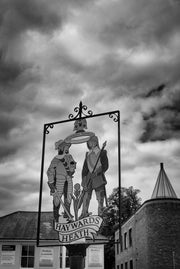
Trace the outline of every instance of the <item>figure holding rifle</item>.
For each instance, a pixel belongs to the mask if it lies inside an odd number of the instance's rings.
[[[78,208],[80,208],[82,203],[82,212],[79,218],[83,218],[89,216],[90,213],[88,212],[89,208],[90,201],[92,196],[92,191],[95,190],[96,196],[96,198],[98,202],[98,215],[102,217],[104,201],[105,199],[106,203],[107,206],[107,199],[105,186],[107,183],[105,176],[105,172],[107,171],[109,165],[108,162],[107,151],[104,149],[106,145],[106,141],[103,145],[102,149],[100,149],[98,140],[97,136],[92,136],[87,143],[87,146],[90,152],[86,152],[86,155],[82,171],[82,182],[81,184],[83,188],[82,194],[80,199]]]

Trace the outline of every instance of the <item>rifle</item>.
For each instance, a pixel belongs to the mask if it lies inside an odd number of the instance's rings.
[[[106,188],[104,184],[104,188],[105,198],[105,202],[107,208],[108,206],[108,201],[107,197]]]
[[[107,143],[107,142],[106,140],[103,144],[102,148],[101,149],[98,157],[94,166],[92,173],[88,173],[87,178],[87,189],[91,181],[91,177],[93,173],[94,173],[97,166],[98,162],[100,158],[100,156],[105,147]],[[84,194],[85,196],[86,191],[83,189],[79,198],[78,204],[77,206],[78,210],[81,206],[83,202]],[[106,189],[105,191],[105,197],[106,203],[107,205],[107,200]],[[105,189],[105,186],[104,187]]]

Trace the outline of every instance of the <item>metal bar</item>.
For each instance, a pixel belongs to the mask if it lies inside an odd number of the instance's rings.
[[[118,111],[118,170],[119,186],[119,240],[122,244],[121,239],[122,241],[121,234],[121,218],[122,214],[121,209],[121,146],[120,131],[121,131],[120,128],[120,111]]]
[[[46,126],[47,125],[44,125],[43,134],[43,138],[42,151],[42,155],[41,170],[40,186],[39,201],[38,217],[37,233],[37,246],[39,246],[39,240],[40,230],[41,214],[41,209],[42,197],[42,193],[43,179],[44,163],[44,158],[45,146],[46,132],[45,134]]]
[[[119,111],[115,110],[117,111],[111,111],[103,113],[95,114],[94,115],[79,117],[82,118],[93,118],[95,117],[108,115],[113,114],[117,114],[115,113],[119,114]],[[68,122],[77,120],[77,118],[72,118],[74,119],[70,119],[59,121],[47,123],[44,125],[50,125],[48,126],[52,125],[56,125],[56,124]]]

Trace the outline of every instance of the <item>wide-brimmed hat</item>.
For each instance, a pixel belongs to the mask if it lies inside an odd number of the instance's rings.
[[[61,139],[56,142],[55,143],[55,149],[56,151],[63,142],[64,144],[64,140]]]
[[[98,137],[94,135],[95,136],[92,136],[89,140],[89,141],[98,143]]]

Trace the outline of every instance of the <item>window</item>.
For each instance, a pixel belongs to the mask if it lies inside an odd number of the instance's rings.
[[[121,253],[123,250],[123,240],[121,236],[121,240],[120,247]]]
[[[127,231],[124,235],[124,249],[127,249]]]
[[[68,249],[66,249],[66,254],[65,261],[65,265],[66,269],[68,267],[70,267],[69,253]]]
[[[132,244],[132,228],[130,228],[129,231],[129,245],[131,248]]]
[[[117,245],[117,254],[119,254],[119,240],[115,241],[117,242],[116,247]]]
[[[129,263],[125,262],[125,269],[128,269],[128,264]]]
[[[123,264],[121,264],[121,269],[123,269]]]
[[[24,268],[33,268],[34,266],[34,254],[35,250],[34,252],[35,248],[34,245],[22,245],[21,263],[21,267]]]
[[[59,262],[60,266],[60,268],[64,268],[62,266],[62,261],[63,263],[62,258],[63,260],[62,250],[62,246],[60,246],[59,260],[60,264]]]
[[[130,269],[133,269],[133,260],[130,260]]]
[[[120,265],[117,265],[117,269],[120,269],[119,266]]]

